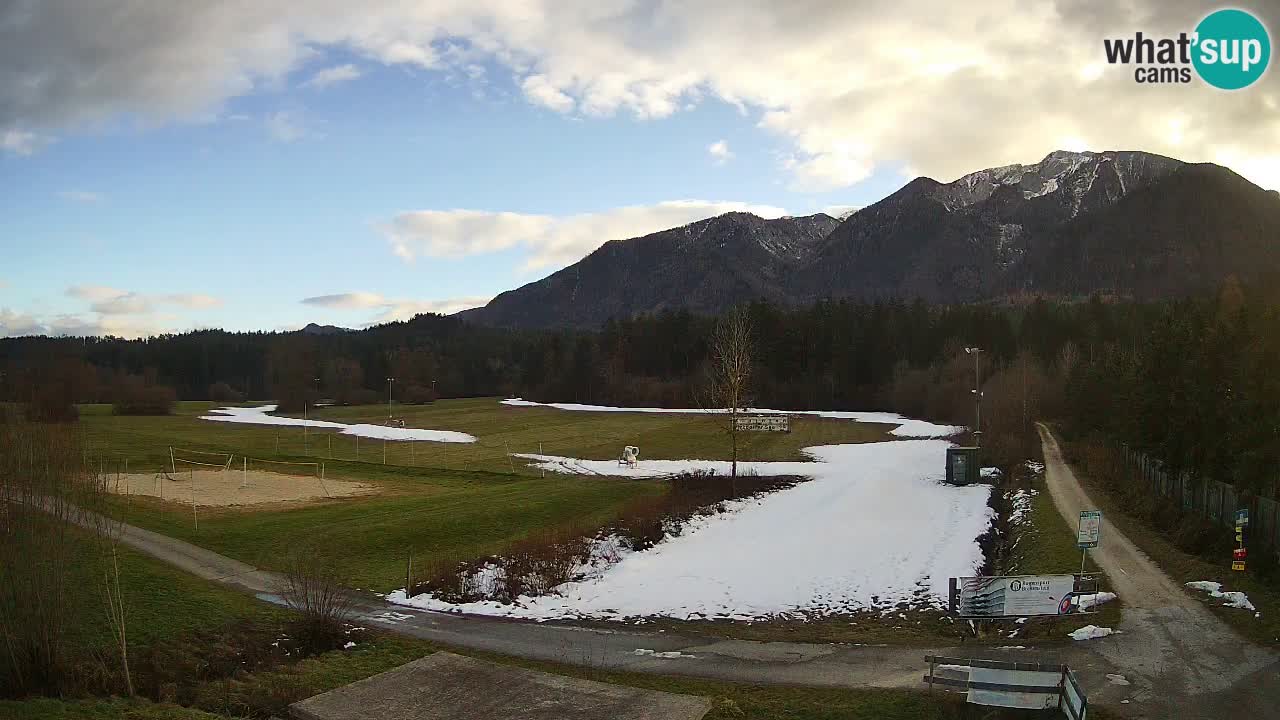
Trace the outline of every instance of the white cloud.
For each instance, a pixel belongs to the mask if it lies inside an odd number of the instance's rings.
[[[0,150],[22,156],[29,155],[44,147],[49,142],[48,138],[29,131],[25,131],[14,129],[6,129],[0,133]]]
[[[204,294],[171,294],[160,296],[160,301],[164,303],[175,305],[190,309],[209,309],[222,306],[223,301],[219,298]]]
[[[702,219],[733,211],[750,212],[763,217],[774,218],[787,214],[783,208],[743,203],[696,200],[676,200],[645,206],[624,206],[600,212],[561,216],[468,210],[428,210],[400,213],[382,228],[396,254],[409,261],[419,256],[454,257],[489,253],[519,247],[531,252],[525,269],[567,265],[576,261],[609,240],[630,238],[684,225]]]
[[[93,192],[73,190],[59,192],[58,195],[63,199],[86,204],[93,204],[101,202],[104,198],[101,194]]]
[[[39,317],[25,313],[21,313],[5,308],[0,308],[0,337],[9,337],[38,335],[61,336],[114,336],[128,338],[148,337],[176,330],[180,319],[175,316],[165,314],[143,315],[100,315],[93,317],[80,314],[61,314],[48,317]]]
[[[386,300],[379,294],[364,292],[347,293],[327,295],[305,298],[301,302],[305,304],[322,307],[338,309],[355,309],[375,307],[387,304]]]
[[[275,140],[286,143],[294,142],[308,136],[309,133],[294,113],[287,111],[278,111],[268,114],[264,119],[264,123],[268,132]]]
[[[522,83],[522,89],[526,97],[532,102],[559,112],[567,112],[573,109],[575,105],[573,98],[550,83],[545,75],[538,74],[527,77]]]
[[[47,328],[32,315],[17,312],[0,306],[0,337],[11,337],[31,335],[47,334]]]
[[[89,285],[78,285],[67,288],[66,293],[69,296],[93,302],[100,302],[123,296],[128,295],[128,291],[121,290],[107,286]]]
[[[438,300],[401,300],[389,299],[377,293],[363,292],[344,293],[311,297],[301,300],[303,304],[332,309],[345,310],[370,309],[375,308],[380,309],[365,326],[410,319],[416,315],[423,313],[452,314],[467,309],[487,304],[491,297],[474,296],[453,298]]]
[[[302,85],[311,87],[324,88],[359,78],[362,74],[359,68],[349,63],[323,69],[316,72]]]
[[[106,315],[118,315],[145,314],[151,312],[153,306],[151,300],[134,292],[119,296],[98,301],[91,304],[90,309],[94,312]]]
[[[601,3],[588,0],[443,0],[432,2],[317,0],[306,3],[145,3],[132,6],[124,23],[112,5],[50,0],[14,5],[0,14],[0,128],[11,128],[0,139],[9,152],[34,152],[37,132],[53,132],[127,114],[163,119],[205,116],[227,99],[279,84],[330,47],[386,64],[455,72],[482,61],[507,70],[529,101],[559,112],[592,116],[623,112],[642,118],[662,118],[712,98],[743,108],[789,145],[781,160],[799,189],[824,190],[857,183],[879,167],[912,167],[945,181],[979,167],[1037,160],[1065,139],[1083,139],[1094,149],[1145,149],[1195,161],[1213,161],[1222,138],[1245,150],[1240,158],[1280,156],[1280,73],[1270,72],[1253,88],[1221,93],[1199,84],[1138,86],[1127,67],[1104,65],[1102,40],[1142,30],[1152,36],[1189,30],[1204,13],[1201,0],[1060,0],[1048,3],[994,0],[979,5],[934,0],[814,0],[801,11],[770,0],[707,0],[695,3]],[[1240,169],[1262,185],[1280,187],[1280,166],[1255,161]],[[1275,0],[1242,0],[1235,5],[1272,16]],[[1176,142],[1168,135],[1168,117],[1186,118]],[[283,133],[296,139],[297,123],[285,120]]]
[[[733,158],[734,154],[730,150],[726,141],[721,139],[708,146],[708,151],[717,164],[722,164]]]

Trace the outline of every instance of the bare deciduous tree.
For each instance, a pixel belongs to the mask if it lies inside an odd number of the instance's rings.
[[[731,477],[737,478],[738,448],[738,419],[748,401],[753,364],[753,344],[751,319],[745,309],[740,307],[728,311],[718,322],[710,338],[710,365],[706,388],[707,404],[714,408],[726,410],[727,419],[727,430],[731,443]]]

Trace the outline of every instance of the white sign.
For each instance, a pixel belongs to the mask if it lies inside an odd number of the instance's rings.
[[[740,416],[736,418],[736,430],[741,431],[784,432],[789,432],[789,415],[771,415],[769,416]]]
[[[1094,510],[1080,511],[1079,521],[1078,542],[1078,548],[1090,548],[1097,547],[1099,543],[1102,519],[1102,512]]]
[[[1059,685],[1062,679],[1062,670],[1046,671],[1008,670],[972,666],[969,672],[969,681],[980,687],[969,687],[967,699],[968,703],[980,705],[1038,710],[1058,708],[1061,692]],[[982,685],[1010,685],[1009,689],[982,689]],[[1034,692],[1030,688],[1054,688],[1050,691]]]
[[[959,613],[960,617],[1019,617],[1062,614],[1071,610],[1070,597],[1074,590],[1075,580],[1074,575],[1045,575],[1041,576],[1008,576],[959,578]]]

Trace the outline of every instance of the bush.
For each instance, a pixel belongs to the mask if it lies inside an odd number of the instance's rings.
[[[177,394],[172,388],[156,384],[149,385],[139,376],[130,375],[122,377],[115,390],[115,398],[112,412],[117,415],[171,415]]]
[[[299,613],[300,617],[292,626],[293,635],[309,652],[318,653],[341,647],[345,641],[344,626],[351,613],[352,599],[345,589],[345,584],[333,569],[332,563],[313,549],[300,549],[291,553],[285,575],[285,586],[280,593],[289,607]]]
[[[220,402],[235,403],[242,402],[244,398],[244,394],[238,391],[225,382],[217,382],[210,385],[208,389],[208,396],[211,401]]]

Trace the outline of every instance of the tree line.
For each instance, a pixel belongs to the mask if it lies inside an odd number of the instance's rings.
[[[1280,452],[1280,305],[1273,291],[1229,281],[1216,294],[1162,302],[1139,302],[1095,296],[1086,300],[938,306],[915,302],[864,303],[834,300],[792,309],[758,301],[740,308],[753,329],[747,405],[785,409],[881,409],[960,425],[974,422],[975,366],[965,347],[979,347],[985,445],[994,460],[1014,461],[1034,454],[1034,420],[1059,419],[1070,433],[1130,444],[1178,469],[1258,489],[1270,488]],[[170,387],[178,399],[274,399],[286,410],[321,397],[352,405],[383,400],[392,377],[392,392],[400,402],[428,402],[437,397],[520,395],[533,400],[629,405],[694,406],[707,397],[717,318],[674,311],[606,322],[598,331],[501,329],[476,326],[453,317],[429,314],[356,332],[323,335],[202,331],[134,340],[111,338],[13,338],[0,341],[0,398],[30,404],[48,387],[58,387],[52,404],[112,401],[125,385]]]

